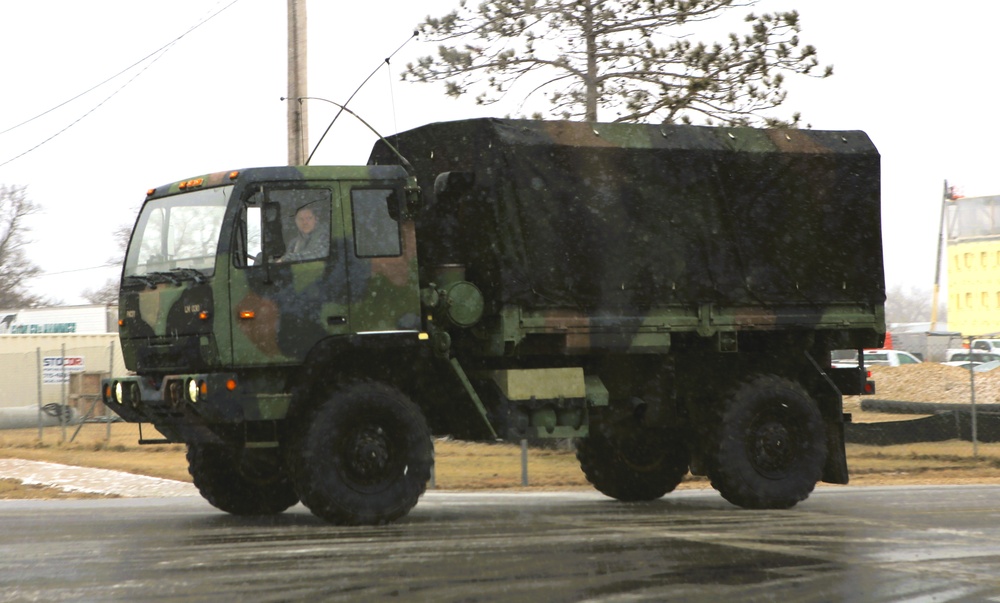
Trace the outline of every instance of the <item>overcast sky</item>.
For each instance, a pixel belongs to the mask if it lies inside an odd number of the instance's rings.
[[[30,256],[47,273],[30,288],[64,303],[84,303],[79,293],[118,276],[119,268],[96,268],[117,253],[112,231],[132,219],[148,188],[209,172],[287,162],[285,106],[278,98],[286,94],[286,2],[279,0],[240,0],[181,39],[166,52],[72,102],[0,136],[0,183],[27,186],[29,197],[44,208],[32,221]],[[761,0],[755,11],[799,9],[803,40],[818,47],[821,65],[834,64],[834,77],[823,80],[791,78],[787,105],[816,129],[865,130],[882,153],[882,223],[887,284],[930,289],[932,285],[943,180],[959,186],[967,196],[1000,194],[994,150],[1000,125],[994,117],[995,101],[996,27],[1000,20],[1000,3],[978,0],[875,2],[868,0]],[[108,0],[0,0],[0,132],[54,107],[136,63],[233,1],[198,0],[146,1]],[[342,102],[402,43],[426,15],[443,16],[458,0],[354,3],[312,0],[308,4],[309,44],[308,94]],[[408,42],[387,70],[383,65],[350,106],[384,135],[430,122],[514,112],[516,104],[481,109],[470,99],[451,100],[438,85],[404,84],[398,77],[407,62],[433,52],[435,45],[418,39]],[[314,164],[364,164],[375,136],[346,114],[340,118],[313,159]],[[317,101],[310,106],[310,141],[315,145],[337,108]]]

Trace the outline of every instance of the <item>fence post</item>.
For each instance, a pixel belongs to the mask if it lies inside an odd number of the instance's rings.
[[[528,445],[526,439],[521,439],[521,462],[522,486],[529,486],[528,467]]]
[[[37,388],[38,412],[38,422],[39,442],[43,442],[43,390],[42,385],[43,381],[41,352],[40,348],[36,348],[36,366]]]
[[[66,391],[67,387],[67,377],[65,359],[66,361],[65,346],[65,342],[61,346],[61,386],[62,406],[59,410],[59,420],[61,428],[61,443],[65,444],[67,435],[66,414],[68,407]]]
[[[971,420],[971,437],[973,449],[973,455],[974,459],[978,459],[977,430],[977,419],[975,393],[974,365],[972,361],[973,356],[970,354],[969,370],[970,380],[970,398]]]
[[[106,404],[103,404],[103,386],[100,393],[103,407],[103,413],[106,425],[106,444],[110,445],[111,427],[111,416],[110,411]],[[109,379],[113,378],[114,368],[114,356],[115,342],[112,340],[109,344]]]

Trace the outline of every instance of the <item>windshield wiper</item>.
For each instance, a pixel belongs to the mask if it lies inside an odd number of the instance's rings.
[[[151,289],[156,287],[157,284],[166,282],[176,286],[180,285],[185,280],[191,280],[198,284],[206,283],[208,279],[202,271],[192,268],[174,268],[169,271],[156,271],[147,273],[143,275],[129,275],[124,278],[122,284],[129,289],[137,283]]]
[[[181,285],[181,280],[171,272],[159,271],[153,271],[155,272],[150,272],[145,275],[150,280],[155,283],[168,282],[173,285]]]
[[[156,285],[155,282],[140,275],[128,275],[123,278],[122,286],[126,288],[131,288],[137,283],[147,288],[153,289]]]
[[[194,268],[175,268],[170,272],[178,277],[183,278],[190,278],[197,284],[201,284],[207,282],[207,276],[201,271]]]

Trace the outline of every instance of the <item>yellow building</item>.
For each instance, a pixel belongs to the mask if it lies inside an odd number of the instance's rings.
[[[989,197],[965,198],[948,202],[947,225],[948,329],[960,332],[966,336],[982,335],[1000,332],[1000,195]]]

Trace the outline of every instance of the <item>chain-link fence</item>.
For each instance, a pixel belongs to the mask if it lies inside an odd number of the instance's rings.
[[[876,383],[876,396],[845,399],[845,410],[852,414],[852,421],[847,427],[848,454],[853,468],[859,465],[857,461],[915,479],[950,470],[977,470],[985,475],[1000,468],[1000,369],[987,364],[968,366],[951,366],[939,363],[924,363],[916,365],[893,367],[873,367],[873,378]]]
[[[48,434],[59,441],[73,441],[83,429],[102,429],[109,434],[108,427],[116,416],[103,406],[100,393],[101,378],[125,374],[117,334],[101,335],[55,336],[2,336],[0,359],[0,428],[7,429],[37,427],[40,440],[49,439]]]

